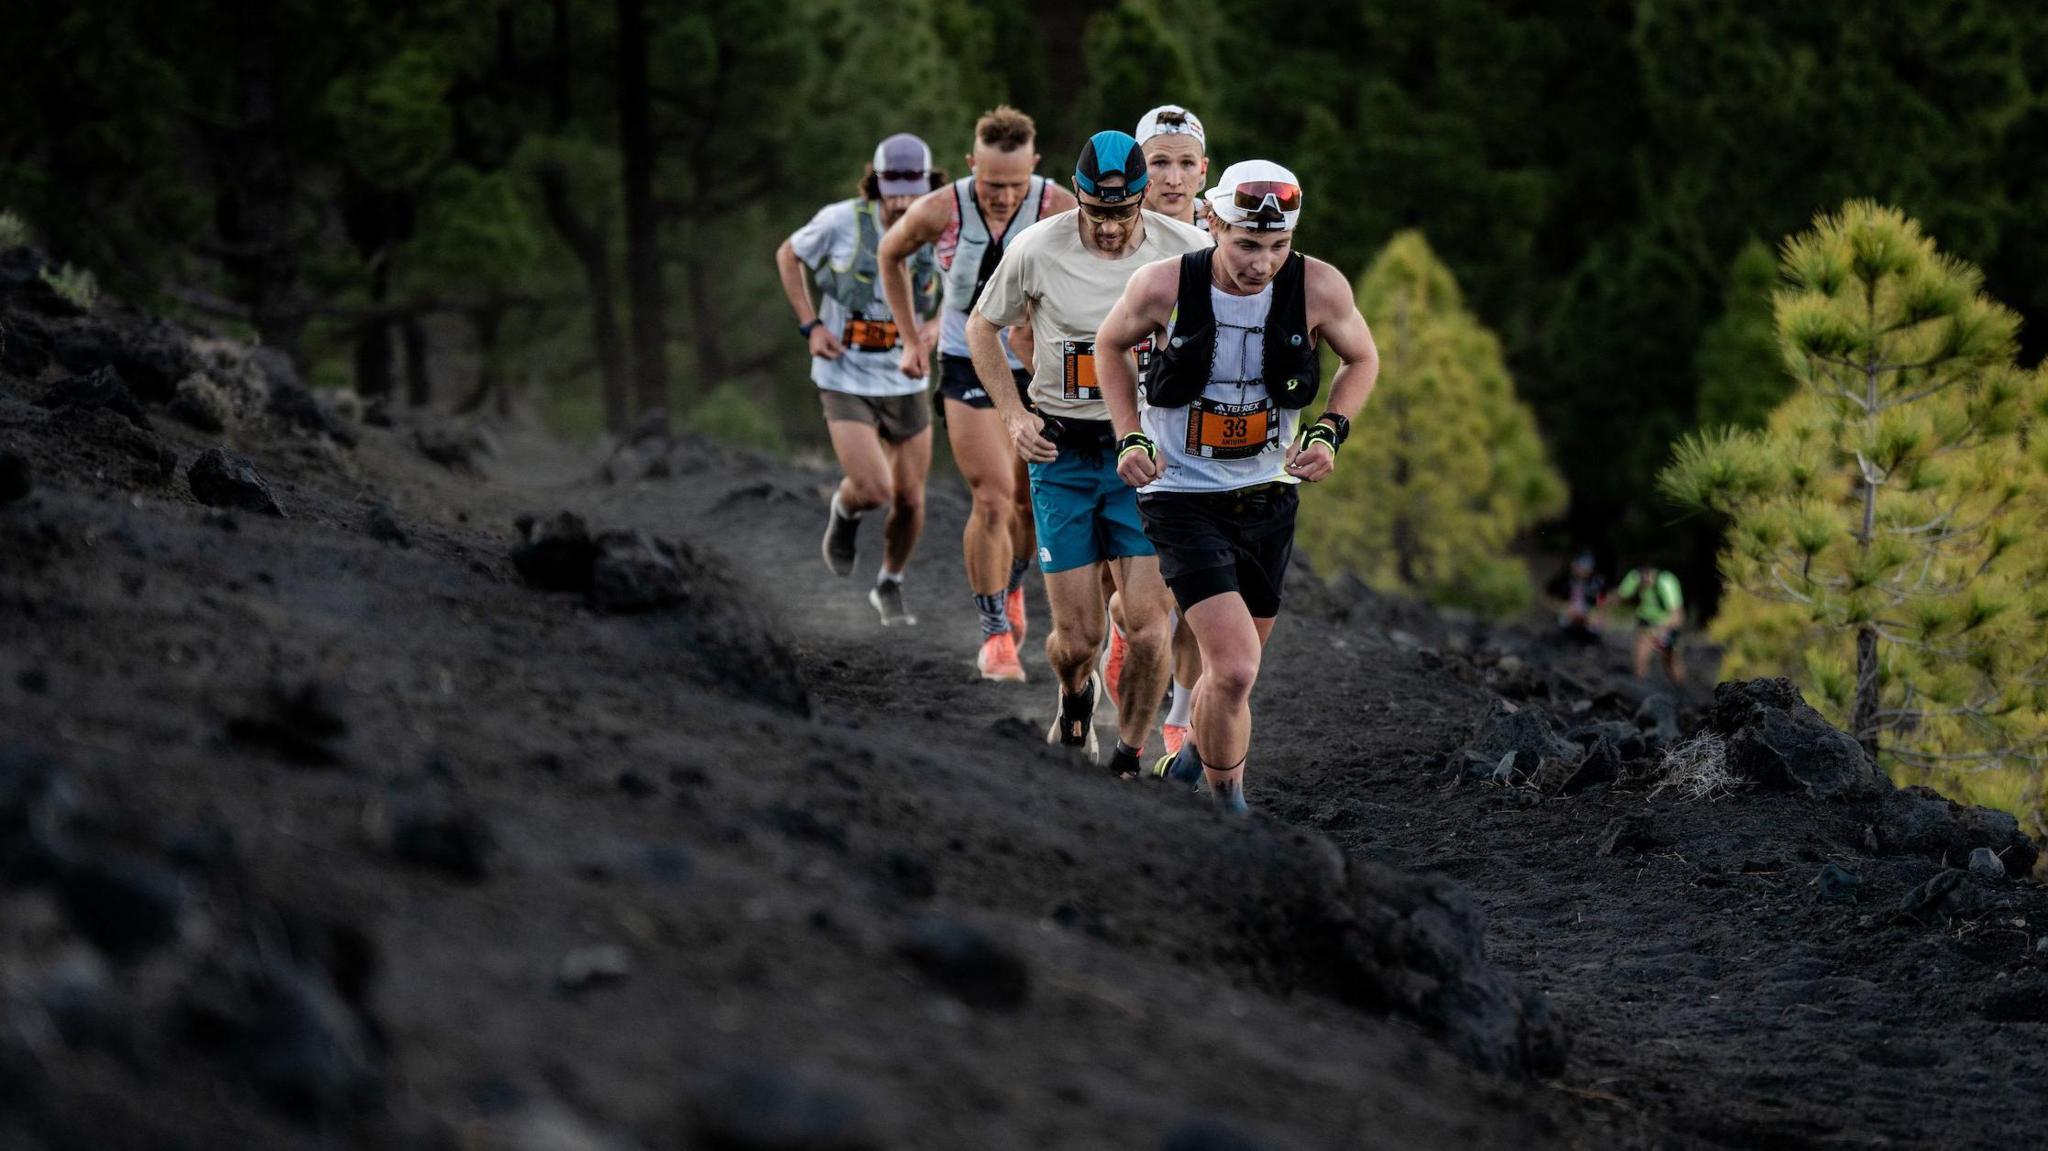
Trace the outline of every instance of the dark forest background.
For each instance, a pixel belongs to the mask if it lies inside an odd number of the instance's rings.
[[[316,0],[14,0],[0,52],[0,206],[26,217],[50,248],[120,294],[252,335],[291,353],[315,382],[432,405],[499,410],[530,404],[567,433],[591,434],[661,405],[680,423],[773,446],[822,438],[802,350],[773,279],[772,249],[824,201],[847,195],[876,139],[900,129],[922,133],[957,175],[975,114],[1005,100],[1038,117],[1046,173],[1065,174],[1078,140],[1167,99],[1191,106],[1209,124],[1215,166],[1256,154],[1290,163],[1311,195],[1299,245],[1356,275],[1397,230],[1421,229],[1495,332],[1573,494],[1568,517],[1540,542],[1553,550],[1592,542],[1609,558],[1663,560],[1704,579],[1712,569],[1712,525],[1680,520],[1652,489],[1674,439],[1706,418],[1755,418],[1780,389],[1769,338],[1770,247],[1851,196],[1877,197],[1915,215],[1946,250],[1984,266],[1989,293],[2028,317],[2027,363],[2042,351],[2048,263],[2048,24],[2025,6],[1982,0],[1908,3],[1669,0],[1460,0],[1272,6],[1241,0],[1010,5],[978,0]]]

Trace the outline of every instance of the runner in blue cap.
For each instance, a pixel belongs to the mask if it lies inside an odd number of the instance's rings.
[[[1148,175],[1144,154],[1131,134],[1106,130],[1091,136],[1081,150],[1073,178],[1078,208],[1044,219],[1012,240],[969,321],[967,335],[978,377],[996,403],[1019,455],[1028,462],[1040,558],[1053,620],[1046,652],[1059,681],[1059,701],[1047,741],[1087,749],[1094,755],[1095,656],[1102,646],[1105,608],[1098,566],[1108,565],[1123,607],[1129,644],[1113,769],[1133,775],[1165,690],[1170,600],[1131,491],[1117,477],[1110,417],[1095,377],[1094,334],[1133,274],[1146,264],[1209,247],[1203,232],[1141,208]],[[1027,409],[1003,358],[1001,330],[1029,319],[1035,357]]]

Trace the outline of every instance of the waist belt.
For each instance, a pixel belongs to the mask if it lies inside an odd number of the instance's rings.
[[[1106,420],[1092,420],[1046,415],[1043,434],[1061,450],[1076,453],[1093,466],[1100,466],[1115,447],[1116,438],[1113,424]]]
[[[892,321],[881,321],[856,318],[849,321],[844,330],[842,342],[849,348],[866,351],[880,351],[892,349],[899,344],[898,326]]]

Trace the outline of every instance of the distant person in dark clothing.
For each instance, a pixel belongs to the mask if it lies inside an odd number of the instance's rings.
[[[1566,574],[1563,591],[1565,607],[1559,612],[1558,623],[1561,629],[1574,638],[1589,640],[1597,638],[1599,628],[1595,612],[1605,600],[1605,579],[1597,570],[1592,553],[1580,553],[1572,562]]]

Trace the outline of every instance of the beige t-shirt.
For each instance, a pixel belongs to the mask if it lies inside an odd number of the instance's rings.
[[[1092,356],[1096,332],[1136,271],[1146,264],[1211,247],[1211,237],[1204,231],[1146,210],[1142,244],[1121,258],[1108,260],[1085,248],[1074,209],[1033,223],[1009,243],[976,308],[983,317],[1000,328],[1023,322],[1029,314],[1035,346],[1030,398],[1048,414],[1093,420],[1108,420],[1108,409],[1096,384]]]

